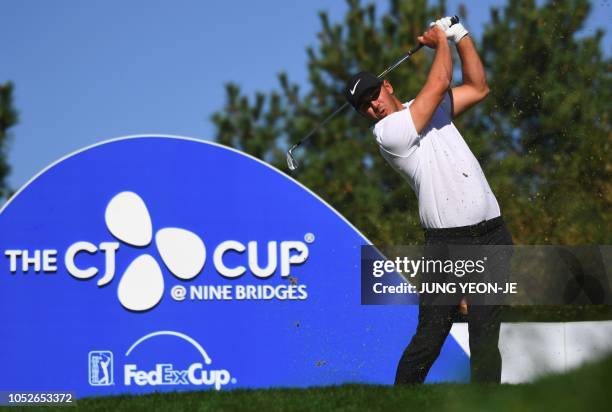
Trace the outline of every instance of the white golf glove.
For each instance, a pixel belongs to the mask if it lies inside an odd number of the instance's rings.
[[[464,27],[461,23],[457,23],[451,26],[451,17],[444,17],[434,22],[430,23],[430,28],[437,24],[445,33],[447,39],[452,39],[456,44],[464,37],[470,33],[464,28]]]

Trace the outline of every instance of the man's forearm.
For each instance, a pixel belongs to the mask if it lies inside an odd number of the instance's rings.
[[[438,45],[432,65],[426,83],[428,85],[440,87],[442,94],[447,90],[451,83],[452,77],[452,61],[449,44],[445,41],[441,41]]]
[[[444,32],[439,27],[434,27],[417,38],[421,43],[436,50],[433,62],[428,74],[426,82],[424,86],[415,98],[409,109],[416,132],[420,133],[423,129],[430,121],[433,115],[443,98],[450,85],[452,77],[452,61],[449,46]]]
[[[457,48],[462,64],[462,72],[463,84],[471,86],[480,91],[487,91],[488,87],[483,66],[474,44],[470,36],[466,36],[456,44]]]

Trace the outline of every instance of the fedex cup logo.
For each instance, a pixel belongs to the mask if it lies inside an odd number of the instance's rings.
[[[156,363],[152,368],[144,369],[136,363],[131,362],[124,364],[124,385],[129,386],[133,385],[142,386],[177,385],[195,385],[201,387],[210,386],[217,390],[231,383],[234,384],[238,381],[233,378],[228,370],[224,369],[211,369],[212,360],[201,345],[193,338],[185,334],[174,331],[157,331],[144,336],[138,340],[129,348],[125,354],[126,358],[130,356],[135,349],[144,342],[150,339],[161,336],[170,336],[179,338],[187,342],[193,346],[201,356],[202,360],[192,363],[186,368],[182,369],[169,362],[160,363]]]
[[[78,279],[90,279],[101,274],[97,282],[98,288],[109,284],[115,276],[116,253],[122,243],[137,247],[149,247],[154,240],[164,264],[172,275],[181,280],[188,281],[197,277],[204,267],[207,257],[207,249],[202,239],[196,234],[186,229],[170,227],[159,229],[153,237],[153,226],[150,214],[143,199],[134,192],[126,191],[115,195],[106,207],[105,216],[105,223],[111,234],[121,242],[103,242],[97,245],[87,241],[80,241],[73,244],[67,249],[64,259],[65,266],[69,274]],[[247,271],[257,278],[266,279],[274,275],[280,265],[280,276],[284,278],[290,277],[291,265],[303,264],[309,256],[309,250],[307,244],[301,241],[270,241],[267,245],[268,261],[266,267],[261,267],[258,261],[258,242],[250,241],[246,244],[236,240],[225,240],[213,249],[213,264],[216,271],[225,278],[234,279],[243,276]],[[129,264],[119,281],[117,292],[119,302],[127,309],[134,311],[146,311],[158,304],[162,298],[165,287],[161,266],[151,254],[143,253]],[[105,267],[103,273],[98,267],[81,267],[77,263],[79,253],[103,253],[105,257]],[[224,255],[229,251],[247,255],[247,264],[228,267],[224,261]]]

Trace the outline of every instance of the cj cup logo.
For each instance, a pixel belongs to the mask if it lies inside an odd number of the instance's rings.
[[[135,192],[123,192],[116,195],[108,204],[105,214],[105,222],[111,234],[124,243],[135,247],[145,247],[151,244],[153,237],[152,221],[145,203]],[[164,290],[164,280],[160,264],[150,255],[145,253],[135,259],[128,267],[119,282],[117,293],[119,301],[125,308],[135,311],[143,311],[152,308],[161,300]],[[190,280],[197,276],[203,268],[206,257],[206,250],[203,242],[195,233],[179,228],[164,228],[155,233],[155,242],[164,263],[173,275],[182,280]],[[93,267],[82,269],[75,265],[75,256],[80,252],[97,253],[98,247],[88,242],[77,242],[68,249],[65,260],[67,270],[73,276],[80,279],[88,279],[98,274],[98,269]],[[103,242],[98,249],[106,253],[106,272],[98,282],[98,286],[104,286],[112,280],[115,270],[115,253],[119,247],[118,242]]]
[[[106,207],[105,222],[110,233],[122,243],[140,248],[147,247],[155,240],[155,244],[165,266],[172,275],[183,281],[190,281],[199,275],[205,264],[207,253],[203,240],[196,234],[186,229],[171,227],[159,229],[153,238],[153,226],[151,217],[144,201],[137,193],[126,191],[115,195]],[[284,278],[289,277],[292,265],[301,265],[308,259],[309,251],[307,244],[301,241],[271,241],[267,243],[268,261],[263,268],[258,260],[258,242],[249,241],[246,246],[238,240],[226,240],[214,248],[213,261],[216,271],[222,276],[229,279],[239,278],[248,272],[259,279],[265,279],[274,275],[280,265],[280,276]],[[117,291],[119,302],[126,308],[133,311],[146,311],[158,304],[163,296],[165,286],[161,266],[149,253],[144,253],[131,262],[121,277]],[[109,284],[114,277],[116,253],[120,246],[120,242],[102,242],[98,246],[86,241],[80,241],[71,245],[66,252],[64,262],[69,275],[79,279],[91,279],[99,273],[99,269],[95,267],[82,268],[77,265],[76,260],[78,254],[84,252],[91,254],[100,252],[105,254],[105,271],[96,284],[100,287]],[[224,256],[229,250],[241,254],[246,253],[249,264],[229,267],[224,263]],[[306,240],[311,243],[314,239],[314,235],[307,233]]]

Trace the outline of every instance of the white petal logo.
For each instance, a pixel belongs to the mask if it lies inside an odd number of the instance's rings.
[[[125,243],[135,246],[141,247],[146,246],[151,242],[152,236],[152,225],[150,216],[144,201],[136,193],[130,192],[121,192],[114,197],[109,203],[106,209],[105,216],[105,221],[110,232],[117,238]]]
[[[120,280],[117,293],[120,303],[128,309],[135,311],[142,311],[147,310],[153,307],[161,300],[164,289],[164,282],[161,270],[154,258],[149,255],[145,254],[135,259],[128,267]]]
[[[120,193],[113,197],[106,208],[105,217],[106,224],[111,234],[121,241],[132,246],[143,247],[148,246],[152,240],[153,227],[150,215],[145,203],[139,195],[133,192],[126,191]],[[164,291],[164,280],[159,263],[149,254],[142,254],[129,265],[119,282],[118,291],[118,299],[125,308],[134,311],[145,311],[151,309],[160,302]],[[165,228],[158,231],[155,236],[155,243],[165,265],[172,274],[182,280],[189,280],[195,278],[201,271],[204,265],[206,257],[206,251],[203,241],[194,233],[184,229],[176,228]]]
[[[175,228],[166,228],[158,231],[155,237],[157,246],[163,261],[170,271],[178,278],[184,280],[189,280],[198,275],[204,266],[206,255],[205,247],[202,241],[198,236],[191,232],[183,229]]]

